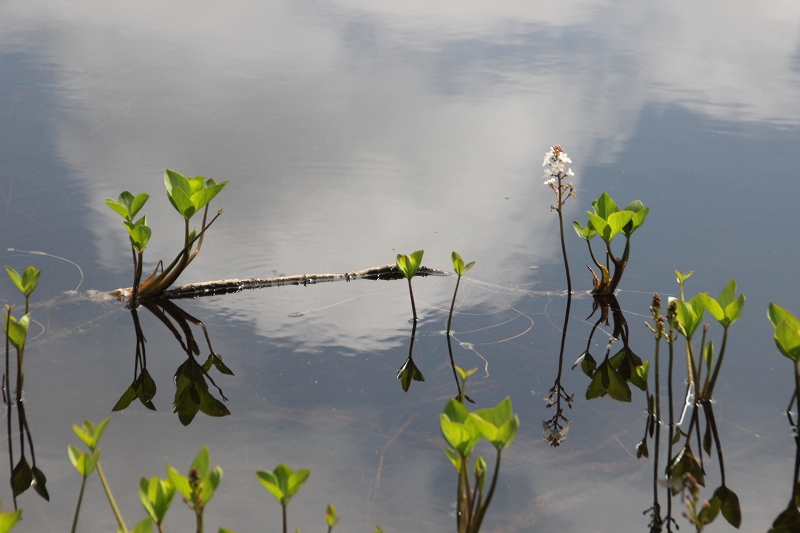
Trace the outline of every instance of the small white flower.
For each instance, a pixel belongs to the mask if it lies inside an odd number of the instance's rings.
[[[555,182],[554,178],[550,178],[544,182],[545,185],[554,186],[555,186]]]

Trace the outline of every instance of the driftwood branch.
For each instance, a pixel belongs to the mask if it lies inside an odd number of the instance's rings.
[[[242,292],[243,290],[290,285],[301,285],[306,286],[320,283],[338,281],[350,281],[358,279],[381,280],[396,280],[404,278],[403,274],[398,270],[396,264],[389,264],[357,271],[335,274],[307,274],[270,278],[228,279],[183,285],[163,292],[156,297],[167,299],[183,299]],[[449,272],[422,266],[417,271],[416,276],[443,275],[449,275]],[[121,288],[110,293],[121,300],[127,299],[130,295],[131,288]]]

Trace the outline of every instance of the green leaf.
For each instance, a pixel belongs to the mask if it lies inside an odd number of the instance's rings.
[[[132,200],[129,213],[131,220],[135,217],[144,205],[149,198],[149,195],[145,193],[140,193]]]
[[[705,345],[703,353],[703,357],[706,363],[708,372],[710,373],[712,368],[714,356],[714,351],[713,340],[709,340],[709,342]]]
[[[420,265],[424,252],[423,250],[419,250],[409,255],[398,254],[396,260],[397,267],[400,271],[407,279],[411,279],[416,273]]]
[[[212,361],[216,369],[221,373],[227,375],[234,375],[234,373],[224,364],[220,355],[216,353],[211,354]]]
[[[774,339],[779,350],[782,354],[796,362],[800,360],[800,332],[791,325],[789,321],[784,319],[775,326],[774,331]]]
[[[739,320],[743,312],[744,305],[746,300],[744,294],[741,294],[737,299],[730,303],[726,306],[724,311],[727,324],[722,324],[728,326],[729,326]]]
[[[724,308],[734,301],[735,297],[736,289],[736,279],[731,279],[727,285],[722,289],[717,299],[718,302],[722,309]]]
[[[166,467],[168,478],[173,487],[186,499],[191,499],[191,489],[188,478],[184,476],[174,468],[167,464]]]
[[[597,365],[596,362],[589,352],[585,352],[582,360],[580,364],[581,366],[581,370],[588,376],[593,378],[595,371]]]
[[[276,499],[282,505],[284,505],[284,493],[279,484],[276,476],[272,472],[264,471],[257,471],[256,476],[259,481]]]
[[[417,381],[424,382],[424,376],[415,364],[412,358],[410,356],[399,370],[397,374],[397,378],[400,379],[402,388],[406,393],[409,389],[412,381]]]
[[[199,478],[202,479],[206,477],[208,473],[210,464],[210,452],[205,444],[199,452],[191,464],[191,468],[197,468]]]
[[[611,229],[611,239],[624,228],[630,221],[634,214],[633,212],[625,210],[613,213],[609,216],[607,221],[609,226]]]
[[[41,271],[31,266],[27,267],[21,276],[16,270],[6,265],[6,270],[9,277],[17,288],[28,298],[36,289]]]
[[[605,220],[607,220],[610,215],[620,210],[619,209],[613,199],[611,199],[607,192],[603,192],[599,198],[592,202],[595,214]]]
[[[688,278],[695,272],[693,271],[687,271],[686,273],[682,273],[677,270],[675,270],[675,272],[679,285],[683,285]]]
[[[705,504],[698,515],[698,519],[701,525],[706,525],[714,521],[718,515],[721,507],[721,501],[717,498],[715,493],[715,496],[709,501],[706,507]]]
[[[586,399],[589,400],[601,397],[607,394],[608,388],[608,372],[606,363],[602,363],[601,365],[595,373],[589,386],[586,392]]]
[[[610,243],[613,237],[612,233],[612,229],[609,225],[606,220],[599,216],[591,212],[587,212],[589,218],[589,222],[594,230],[595,230],[606,243]]]
[[[673,466],[672,475],[673,479],[678,479],[682,478],[684,474],[691,474],[700,486],[705,486],[704,477],[702,470],[697,460],[693,454],[690,447],[687,443],[675,460]],[[672,494],[674,495],[681,491],[681,486],[671,488]]]
[[[730,524],[736,528],[739,528],[741,524],[741,509],[738,497],[734,492],[725,486],[721,486],[714,492],[714,498],[719,500],[721,502],[720,509],[723,516]]]
[[[139,490],[139,495],[141,503],[152,519],[159,524],[163,522],[166,514],[171,504],[175,492],[175,488],[169,478],[162,480],[156,476],[152,476],[149,481],[143,477],[140,479]]]
[[[68,449],[69,456],[73,465],[80,474],[84,477],[88,477],[93,471],[99,458],[100,449],[96,450],[90,455],[80,451],[77,447],[69,444]]]
[[[127,208],[111,198],[105,198],[104,200],[105,204],[109,206],[111,209],[124,218],[128,220],[128,212]]]
[[[310,469],[304,469],[294,472],[286,464],[282,463],[275,468],[273,472],[261,471],[255,473],[259,481],[278,501],[284,508],[306,481],[310,473]]]
[[[6,533],[10,531],[19,521],[21,518],[22,509],[18,509],[20,510],[4,512],[0,513],[0,533]]]
[[[789,507],[785,510],[777,517],[768,533],[797,533],[800,529],[800,512],[796,506],[790,503]]]
[[[447,448],[443,450],[457,471],[460,472],[461,468],[462,460],[460,456],[456,451],[452,449]]]
[[[89,449],[93,451],[97,446],[102,435],[110,421],[110,417],[107,417],[96,426],[89,420],[85,420],[81,428],[74,424],[71,426],[74,432]]]
[[[175,206],[183,217],[188,220],[196,213],[197,209],[189,196],[181,189],[174,188],[171,197]]]
[[[325,517],[326,523],[330,530],[338,521],[338,515],[336,509],[333,505],[329,503],[326,508]]]
[[[215,466],[208,474],[201,479],[201,485],[200,498],[202,502],[206,503],[210,502],[223,477],[223,469],[219,466]]]
[[[451,421],[443,412],[440,416],[440,428],[445,441],[463,457],[468,457],[471,453],[473,447],[480,440],[480,432],[474,421],[468,424]]]
[[[31,486],[33,479],[32,472],[24,456],[22,457],[12,471],[11,480],[12,490],[15,497],[23,493]]]
[[[636,449],[636,456],[638,460],[643,457],[647,458],[649,457],[649,453],[646,441],[646,439],[644,439],[638,443],[637,442]]]
[[[4,329],[7,334],[9,340],[17,350],[22,350],[25,344],[30,318],[28,314],[24,315],[18,320],[10,314],[8,310],[8,319],[4,325]]]
[[[706,308],[712,316],[714,318],[719,322],[722,322],[724,319],[724,311],[722,306],[713,298],[708,295],[708,293],[701,293],[696,296],[702,300]]]
[[[49,501],[49,494],[46,488],[46,478],[44,474],[41,470],[36,467],[32,467],[33,481],[33,485],[34,489],[41,497],[47,501]]]
[[[705,309],[705,298],[698,295],[687,302],[678,300],[675,300],[677,305],[677,320],[683,329],[682,333],[686,338],[690,339],[693,335],[696,329],[702,321]],[[669,299],[671,304],[673,299]]]
[[[475,261],[470,262],[469,264],[465,265],[463,260],[459,254],[455,251],[452,251],[451,257],[455,272],[460,277],[474,266]]]
[[[587,227],[583,227],[578,221],[573,221],[573,228],[578,236],[583,239],[588,241],[596,235],[596,231],[592,228],[590,223],[587,223]]]
[[[450,421],[461,423],[465,423],[469,417],[470,413],[466,406],[454,399],[450,399],[443,410],[443,414],[447,416]]]
[[[153,519],[149,516],[147,516],[138,523],[137,524],[134,529],[130,530],[130,533],[152,533],[152,529]]]
[[[287,500],[295,495],[300,489],[306,481],[310,474],[310,469],[302,469],[292,473],[289,477],[287,487]]]
[[[620,401],[627,402],[631,402],[631,390],[625,381],[621,379],[616,370],[611,365],[607,365],[609,382],[608,389],[608,393],[611,398]]]
[[[478,368],[476,367],[466,371],[460,367],[456,365],[455,367],[457,372],[463,381],[467,381],[466,380],[477,372]]]
[[[196,212],[198,212],[206,206],[225,186],[229,182],[225,181],[219,184],[203,188],[192,194],[190,198]]]
[[[384,532],[380,526],[376,525],[375,528],[374,533],[384,533]]]
[[[642,226],[649,212],[649,207],[643,207],[640,201],[636,200],[627,206],[626,209],[634,212],[629,223],[623,227],[622,231],[625,236],[629,238],[638,228]],[[635,203],[638,209],[630,209]]]

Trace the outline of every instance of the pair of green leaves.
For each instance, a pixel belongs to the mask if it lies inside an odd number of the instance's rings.
[[[123,191],[116,200],[107,197],[104,201],[108,206],[122,217],[128,222],[133,222],[135,217],[149,198],[149,194],[141,193],[135,196],[128,191]]]
[[[512,404],[508,396],[493,408],[481,409],[473,413],[466,406],[452,398],[446,405],[443,412],[440,416],[440,424],[442,435],[452,450],[444,450],[453,464],[460,472],[462,460],[469,457],[475,445],[484,437],[498,450],[502,450],[511,444],[516,437],[519,427],[519,419],[512,411]]]
[[[424,251],[425,250],[419,250],[409,255],[398,254],[396,260],[397,267],[404,276],[409,280],[413,278],[420,266]]]
[[[95,426],[91,421],[87,420],[80,427],[75,424],[72,425],[72,429],[78,437],[90,450],[90,454],[83,452],[74,445],[69,445],[68,451],[71,462],[78,472],[84,477],[88,477],[93,471],[99,459],[100,451],[98,447],[99,441],[111,418],[108,417]]]
[[[34,292],[37,287],[41,271],[31,266],[27,267],[21,276],[16,270],[8,266],[4,266],[9,277],[21,293],[27,298]]]
[[[306,481],[310,473],[310,469],[302,469],[294,472],[287,464],[281,463],[272,472],[266,471],[257,471],[256,476],[259,482],[272,494],[282,507],[286,507],[291,499],[300,489]],[[325,516],[330,528],[337,519],[335,509],[329,505],[328,511]]]
[[[144,205],[150,196],[145,193],[141,193],[135,196],[128,191],[123,191],[119,196],[117,200],[110,198],[105,198],[104,202],[124,219],[124,223],[128,232],[131,243],[135,250],[139,253],[143,253],[151,236],[151,229],[147,226],[146,215],[134,221],[135,217]]]
[[[698,327],[702,322],[704,313],[706,310],[726,329],[741,318],[746,298],[742,293],[736,298],[736,279],[731,279],[729,283],[723,288],[716,300],[707,293],[701,293],[687,301],[677,300],[670,297],[670,303],[674,300],[678,309],[676,319],[679,327],[677,328],[686,338],[691,338]]]
[[[163,480],[154,475],[148,480],[142,476],[139,485],[139,495],[141,503],[147,512],[150,518],[158,524],[162,523],[169,508],[176,490],[169,478]]]
[[[593,212],[587,212],[589,220],[584,228],[578,221],[573,221],[573,226],[578,236],[585,240],[589,240],[598,233],[606,244],[610,244],[614,237],[621,232],[628,238],[643,224],[649,212],[649,207],[643,206],[642,202],[638,200],[631,202],[623,209],[619,209],[616,202],[604,191],[599,198],[592,202]]]
[[[164,181],[169,199],[173,206],[187,221],[195,214],[204,208],[224,187],[229,182],[223,181],[218,184],[212,179],[206,180],[204,176],[190,178],[166,168],[164,176]]]
[[[475,265],[475,261],[471,261],[471,262],[465,265],[465,264],[462,258],[457,252],[453,251],[451,257],[455,272],[460,277],[468,271]]]
[[[210,502],[223,476],[223,471],[221,467],[217,466],[210,468],[210,451],[204,445],[190,466],[190,477],[192,470],[196,469],[197,485],[194,494],[189,477],[184,476],[167,463],[166,468],[169,483],[184,497],[188,504],[194,505],[198,503],[205,505]]]
[[[797,363],[800,359],[800,322],[795,315],[771,302],[768,309],[768,317],[774,328],[774,337],[776,345],[782,354]]]

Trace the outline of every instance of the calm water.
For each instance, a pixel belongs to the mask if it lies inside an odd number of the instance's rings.
[[[101,200],[127,189],[152,195],[145,209],[154,234],[145,256],[148,265],[175,256],[182,224],[163,193],[163,168],[231,181],[212,207],[226,210],[206,236],[202,252],[180,281],[351,271],[391,262],[397,254],[424,248],[426,265],[447,270],[452,249],[477,262],[460,294],[455,336],[475,349],[455,348],[461,367],[481,367],[467,391],[483,408],[510,394],[522,423],[520,436],[505,456],[500,485],[485,524],[486,531],[646,531],[653,463],[636,460],[634,447],[644,429],[644,394],[635,390],[632,404],[582,399],[589,379],[567,369],[562,384],[575,395],[569,437],[559,449],[542,441],[541,422],[553,415],[542,400],[555,379],[565,300],[556,215],[549,212],[552,192],[542,184],[540,161],[551,144],[560,143],[572,158],[578,197],[568,202],[566,219],[585,221],[589,202],[605,190],[622,204],[638,198],[651,207],[649,219],[633,238],[633,253],[618,297],[630,323],[633,349],[643,358],[652,358],[652,339],[643,324],[653,292],[676,294],[673,270],[695,270],[686,294],[718,291],[733,276],[748,299],[743,319],[734,326],[714,405],[726,455],[727,481],[742,501],[744,531],[765,531],[789,499],[794,448],[784,410],[792,391],[790,363],[776,351],[765,313],[770,300],[799,313],[797,204],[800,161],[800,7],[787,2],[692,5],[586,1],[562,11],[543,1],[439,6],[420,3],[241,2],[234,5],[146,2],[127,5],[7,1],[0,6],[0,237],[3,264],[43,269],[26,360],[26,406],[40,468],[47,474],[51,503],[25,493],[23,531],[62,531],[69,526],[80,480],[66,456],[71,423],[105,418],[133,378],[135,338],[131,315],[118,304],[65,295],[63,291],[110,290],[130,284],[130,253],[122,224]],[[290,505],[290,525],[308,531],[322,528],[325,503],[333,502],[342,516],[339,531],[452,531],[455,473],[443,453],[437,415],[454,391],[443,332],[455,278],[415,279],[420,320],[413,354],[426,380],[404,393],[395,375],[408,353],[410,308],[405,283],[368,281],[270,289],[179,303],[206,325],[213,346],[236,376],[213,375],[233,415],[220,419],[200,415],[185,428],[171,412],[174,372],[186,357],[171,333],[144,309],[140,314],[147,343],[148,368],[158,387],[153,413],[137,402],[114,416],[102,442],[104,468],[130,526],[144,516],[136,491],[139,476],[164,475],[165,461],[184,471],[203,443],[226,474],[205,515],[209,531],[223,525],[240,532],[279,528],[279,508],[252,473],[284,462],[313,470],[307,484]],[[115,524],[96,478],[89,482],[80,525],[84,531],[111,530]],[[592,299],[580,294],[573,300],[566,359],[569,365],[584,350]],[[575,290],[591,289],[586,246],[568,231]],[[167,529],[187,530],[192,517],[177,499],[167,518]],[[22,303],[8,282],[0,283],[0,301]],[[705,499],[717,484],[713,457]],[[720,517],[710,531],[732,530]],[[7,509],[12,498],[7,488],[0,492]],[[595,335],[600,353],[608,337]]]

